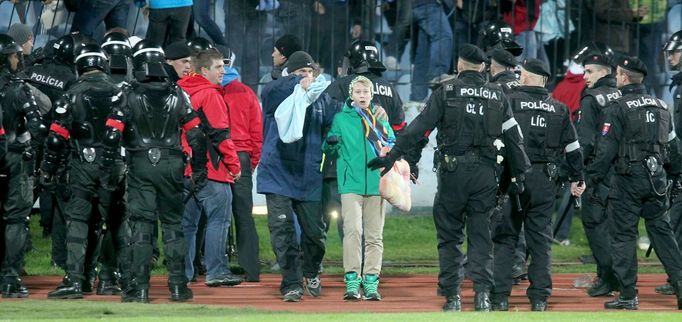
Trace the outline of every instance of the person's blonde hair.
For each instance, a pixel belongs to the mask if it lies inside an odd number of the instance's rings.
[[[352,96],[353,87],[357,84],[360,84],[366,86],[370,89],[370,97],[373,97],[373,93],[372,88],[373,90],[373,85],[372,81],[368,78],[364,76],[357,76],[350,82],[349,89],[349,94],[348,92],[349,97],[353,97]]]

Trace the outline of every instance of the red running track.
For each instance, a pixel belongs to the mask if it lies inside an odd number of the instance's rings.
[[[322,294],[318,299],[305,295],[300,303],[285,303],[281,301],[279,294],[280,275],[267,274],[262,276],[261,283],[244,283],[235,287],[208,288],[200,281],[190,285],[194,292],[193,304],[209,304],[226,305],[232,307],[249,307],[261,310],[270,310],[304,312],[431,312],[440,311],[444,298],[436,295],[437,276],[433,275],[382,276],[380,287],[383,300],[379,302],[343,302],[342,297],[345,287],[341,275],[322,276],[323,287]],[[573,286],[575,280],[585,274],[555,274],[553,282],[554,286],[553,294],[549,301],[549,309],[553,311],[604,311],[603,303],[612,299],[612,297],[589,298],[584,288],[577,288]],[[676,297],[656,294],[653,288],[665,283],[667,277],[662,274],[640,274],[638,283],[640,307],[640,311],[676,311]],[[46,299],[48,292],[54,289],[61,280],[59,276],[29,276],[23,280],[31,292],[30,299]],[[166,276],[154,276],[152,280],[152,287],[151,291],[152,303],[169,303],[169,292],[166,286]],[[524,292],[529,283],[525,281],[514,287],[510,303],[510,310],[528,311],[530,306]],[[463,311],[473,311],[473,293],[471,281],[466,281],[462,287]],[[119,296],[106,296],[86,295],[85,300],[100,301],[121,301]]]

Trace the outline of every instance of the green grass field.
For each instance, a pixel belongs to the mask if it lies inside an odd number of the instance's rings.
[[[681,316],[676,313],[614,312],[582,313],[550,312],[536,314],[525,312],[495,313],[485,314],[466,312],[457,314],[431,313],[405,313],[299,314],[287,312],[270,312],[253,309],[236,309],[218,306],[183,304],[170,305],[166,304],[148,305],[77,301],[50,301],[29,300],[25,301],[0,301],[0,321],[21,320],[54,320],[83,321],[101,320],[112,321],[185,321],[189,320],[216,321],[232,320],[249,321],[291,321],[312,320],[316,322],[329,321],[435,321],[456,319],[460,321],[528,321],[677,321]],[[387,217],[384,236],[384,268],[381,274],[437,273],[438,269],[433,265],[437,262],[436,241],[433,220],[429,214],[417,215],[392,215]],[[579,264],[578,257],[590,253],[578,218],[574,219],[570,236],[571,246],[553,245],[554,272],[593,273],[596,266]],[[36,215],[31,222],[31,232],[34,249],[26,256],[26,270],[31,275],[63,275],[63,270],[50,266],[50,240],[42,238]],[[343,273],[340,265],[342,258],[341,242],[334,223],[330,228],[325,259],[325,274]],[[264,272],[269,272],[269,265],[275,261],[271,250],[266,217],[257,215],[256,222],[260,240],[261,259],[265,262]],[[644,258],[644,251],[638,251],[640,259],[640,272],[663,273],[662,268],[656,257]],[[165,274],[164,267],[157,267],[153,274]],[[639,231],[643,233],[643,222]]]

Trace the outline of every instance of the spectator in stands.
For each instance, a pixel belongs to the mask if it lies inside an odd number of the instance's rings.
[[[194,0],[193,9],[193,18],[206,33],[212,39],[215,44],[223,46],[228,46],[224,36],[222,32],[218,26],[213,19],[209,15],[211,8],[212,0]],[[198,31],[194,33],[198,37]],[[190,24],[190,28],[193,28],[192,24]]]
[[[662,48],[661,36],[664,32],[664,22],[666,17],[667,7],[667,0],[631,0],[630,3],[641,8],[648,8],[650,12],[642,17],[634,34],[639,36],[637,44],[637,55],[647,67],[651,76],[645,78],[644,84],[646,85],[648,91],[658,97],[662,95],[662,84],[658,76],[660,69],[659,58],[659,53],[656,49]],[[676,19],[682,19],[679,15]]]
[[[25,24],[19,23],[15,23],[8,30],[7,34],[14,39],[16,43],[20,45],[22,49],[22,51],[25,61],[30,54],[33,48],[33,44],[34,40],[33,35],[30,28]]]
[[[164,46],[177,41],[185,39],[192,10],[193,0],[149,0],[149,4],[144,0],[135,0],[135,4],[143,9],[149,18],[149,23],[146,36],[146,39],[158,45]]]
[[[106,1],[84,0],[77,0],[77,10],[75,14],[71,28],[71,32],[79,32],[84,35],[93,38],[98,25],[103,22],[107,30],[118,27],[123,28],[127,28],[128,12],[132,4],[132,0],[118,0]]]
[[[412,29],[418,32],[412,35],[413,42],[412,47],[416,46],[414,57],[414,70],[412,78],[410,100],[414,102],[424,102],[428,94],[428,82],[448,73],[452,62],[452,58],[453,36],[451,28],[440,1],[434,0],[412,0],[412,21],[415,27]]]
[[[266,23],[266,14],[256,9],[260,1],[250,0],[228,0],[224,2],[225,18],[225,33],[227,41],[238,59],[234,65],[241,67],[241,72],[242,82],[248,86],[255,92],[259,84],[260,54],[260,49],[264,46],[261,27]],[[267,48],[271,47],[271,43],[267,43]]]
[[[274,15],[276,24],[284,34],[292,34],[301,40],[301,49],[308,50],[310,44],[311,32],[311,19],[313,10],[324,3],[324,6],[328,6],[334,2],[339,3],[348,1],[326,0],[279,0],[279,8],[274,11]],[[343,25],[338,25],[338,28],[343,28]],[[337,14],[341,14],[339,11]]]
[[[245,270],[245,281],[250,282],[258,282],[260,278],[259,239],[252,214],[253,204],[252,192],[253,186],[253,173],[260,160],[263,139],[262,122],[262,114],[258,98],[252,90],[238,80],[239,75],[236,69],[232,66],[235,56],[228,48],[225,52],[225,74],[222,81],[223,97],[230,111],[231,129],[231,136],[236,148],[241,167],[241,178],[231,185],[233,197],[232,204],[232,212],[235,220],[238,261],[239,266]]]
[[[324,0],[322,1],[316,1],[314,7],[311,42],[310,51],[315,57],[318,57],[319,63],[323,70],[328,73],[334,73],[334,62],[342,57],[351,39],[350,27],[350,9],[347,1]]]
[[[500,9],[503,14],[503,20],[507,23],[512,26],[516,41],[524,48],[523,53],[517,57],[518,61],[522,62],[527,58],[536,58],[549,63],[544,47],[538,35],[534,30],[536,24],[540,14],[540,0],[519,0],[517,1],[505,0],[500,3]]]
[[[629,0],[594,0],[594,14],[596,19],[595,34],[594,40],[598,42],[602,42],[612,48],[617,55],[629,55],[632,51],[632,29],[637,21],[649,13],[649,7],[642,7],[636,8],[632,7]]]

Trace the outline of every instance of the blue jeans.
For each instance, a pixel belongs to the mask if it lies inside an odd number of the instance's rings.
[[[132,0],[90,0],[86,1],[80,1],[80,6],[79,11],[75,14],[71,29],[71,32],[79,31],[82,34],[89,37],[93,37],[93,33],[101,22],[104,22],[107,30],[117,27],[127,28],[128,12],[132,4]]]
[[[211,0],[194,0],[193,5],[193,16],[195,20],[199,25],[208,35],[212,39],[215,44],[222,45],[226,46],[227,44],[223,34],[214,20],[210,17],[209,13],[211,9]]]
[[[523,49],[522,55],[516,57],[518,62],[522,62],[528,58],[535,58],[543,61],[549,64],[549,61],[543,44],[538,35],[535,31],[524,31],[515,36],[516,40]]]
[[[414,69],[412,77],[410,100],[415,101],[424,101],[428,94],[428,82],[432,79],[448,72],[452,62],[453,33],[441,5],[437,4],[425,4],[412,9],[412,14],[413,22],[417,27],[417,44],[414,61]]]
[[[226,241],[232,215],[231,211],[232,195],[230,184],[209,180],[206,186],[191,197],[185,206],[185,210],[182,221],[183,232],[187,241],[188,251],[185,263],[185,273],[190,280],[194,274],[193,264],[195,255],[198,224],[202,213],[207,216],[204,249],[204,259],[207,271],[206,276],[207,280],[221,277],[229,272],[228,260],[226,254]],[[189,185],[186,179],[185,184],[185,195],[189,194]]]

